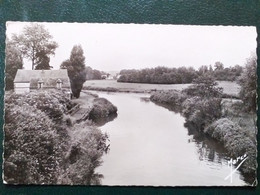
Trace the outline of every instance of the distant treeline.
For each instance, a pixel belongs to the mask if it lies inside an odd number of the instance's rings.
[[[167,84],[179,84],[192,83],[192,81],[202,75],[207,74],[213,76],[216,80],[227,81],[235,81],[241,74],[243,70],[242,66],[237,65],[233,67],[225,68],[222,63],[216,62],[214,70],[211,65],[209,66],[202,66],[197,70],[191,67],[187,68],[186,67],[174,68],[161,67],[161,66],[154,68],[149,68],[138,70],[133,69],[131,70],[120,70],[120,78],[116,81],[120,82],[139,83]]]
[[[92,67],[87,66],[85,69],[86,73],[86,80],[101,80],[102,78],[102,74],[104,74],[104,73],[98,70],[94,69],[90,68]]]

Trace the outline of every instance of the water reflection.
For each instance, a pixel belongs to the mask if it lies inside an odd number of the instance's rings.
[[[228,159],[228,154],[227,150],[223,147],[224,146],[215,140],[199,132],[196,127],[191,124],[186,122],[184,125],[188,131],[187,134],[190,136],[188,140],[188,143],[195,143],[198,155],[198,157],[200,161],[204,161],[215,162],[221,164],[227,161]],[[159,103],[155,103],[156,105],[161,106],[172,112],[179,113],[180,111],[180,107],[178,106],[171,106],[167,104]]]
[[[221,164],[224,162],[223,159],[227,160],[228,153],[226,149],[224,148],[222,144],[221,144],[215,140],[199,132],[195,127],[190,124],[186,124],[185,126],[186,126],[188,131],[188,135],[189,135],[193,136],[187,141],[190,142],[195,142],[195,143],[199,157],[200,160],[207,160],[211,162],[215,162]]]
[[[115,114],[110,114],[108,117],[98,118],[93,121],[98,127],[100,127],[106,124],[107,123],[113,121],[116,117],[117,119],[117,113],[113,113]]]
[[[142,102],[149,103],[150,102],[150,98],[148,97],[140,97],[140,101]]]
[[[210,163],[215,163],[219,164],[219,169],[221,169],[222,165],[226,166],[227,165],[227,161],[230,160],[231,157],[230,157],[228,152],[224,147],[222,143],[220,143],[206,135],[199,132],[193,125],[186,122],[185,125],[188,131],[188,135],[192,136],[190,137],[192,138],[188,139],[188,143],[195,143],[196,147],[196,152],[197,150],[199,160],[202,161],[207,161]],[[241,180],[244,180],[248,185],[252,185],[255,181],[255,176],[245,174],[245,173],[240,172],[240,176]],[[216,168],[218,167],[213,167]]]

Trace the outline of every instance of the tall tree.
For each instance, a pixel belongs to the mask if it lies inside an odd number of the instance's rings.
[[[52,37],[48,31],[44,26],[36,23],[32,23],[29,25],[24,27],[23,31],[20,35],[14,34],[13,33],[12,40],[12,41],[20,51],[24,57],[32,61],[32,69],[34,69],[37,61],[41,61],[39,58],[43,55],[39,55],[39,53],[41,53],[48,57],[48,56],[53,55],[54,55],[55,50],[58,46],[57,42],[52,41]]]
[[[85,59],[83,50],[81,46],[82,45],[75,45],[72,49],[70,57],[71,58],[63,62],[62,63],[60,67],[62,69],[66,68],[68,71],[68,75],[70,79],[71,86],[72,92],[74,97],[79,98],[81,90],[82,90],[83,84],[86,80],[86,74]]]
[[[6,80],[5,78],[6,86],[6,90],[9,90],[14,88],[14,83],[13,83],[16,73],[18,69],[22,69],[23,68],[23,64],[22,55],[18,49],[8,40],[7,39],[6,50],[6,71],[5,69],[6,75]]]
[[[256,76],[257,62],[256,57],[257,56],[253,55],[251,57],[247,59],[246,65],[239,79],[239,84],[241,85],[240,96],[244,103],[245,107],[247,111],[251,111],[255,112],[256,110]]]
[[[223,70],[224,68],[224,67],[223,63],[219,62],[216,62],[214,66],[215,68],[215,70]]]
[[[221,97],[223,92],[223,88],[219,87],[218,88],[218,83],[217,83],[212,75],[208,74],[203,74],[203,75],[195,79],[194,78],[193,84],[186,89],[183,90],[189,95],[194,96],[198,96],[204,98],[217,98]]]

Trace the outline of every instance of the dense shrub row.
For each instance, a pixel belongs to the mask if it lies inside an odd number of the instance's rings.
[[[60,169],[59,164],[62,163],[62,159],[64,154],[63,145],[67,139],[59,134],[59,130],[67,131],[60,126],[58,130],[55,123],[45,112],[26,102],[15,104],[19,102],[9,103],[7,100],[5,108],[5,140],[4,144],[5,148],[4,159],[5,159],[4,166],[4,178],[7,183],[32,184],[51,184],[57,182],[57,174]],[[61,113],[55,108],[47,113]],[[5,97],[10,100],[9,96]]]
[[[104,134],[90,122],[79,124],[75,124],[71,123],[68,116],[65,117],[64,114],[73,104],[62,91],[38,91],[20,95],[12,93],[7,93],[5,100],[5,121],[4,160],[4,180],[9,184],[55,184],[59,183],[64,184],[99,184],[101,176],[95,173],[95,168],[100,165],[102,154],[107,151],[106,144],[107,135]]]
[[[152,93],[150,97],[151,100],[157,103],[167,104],[171,106],[174,111],[178,111],[182,113],[185,118],[187,123],[190,123],[195,126],[199,129],[202,129],[216,119],[220,118],[221,116],[221,99],[219,98],[204,98],[197,96],[190,96],[183,92],[179,92],[174,90],[169,90],[171,91],[160,91]]]
[[[242,128],[236,123],[227,118],[221,118],[214,122],[206,128],[205,127],[204,132],[217,140],[223,142],[225,147],[233,158],[236,158],[245,154],[247,154],[248,158],[242,166],[243,171],[246,173],[250,173],[255,171],[256,167],[256,146],[254,142],[250,138],[247,134],[248,129],[244,129]]]
[[[156,102],[162,103],[169,104],[176,106],[180,105],[184,100],[185,96],[180,92],[176,90],[169,90],[167,91],[159,91],[151,94],[150,99]]]
[[[51,119],[58,120],[62,119],[63,115],[63,113],[72,107],[72,103],[69,99],[68,95],[60,91],[54,90],[49,90],[51,91],[42,90],[44,91],[40,91],[23,94],[9,93],[11,94],[7,96],[5,100],[5,104],[14,104],[24,106],[31,106],[35,108],[40,110],[48,115]]]

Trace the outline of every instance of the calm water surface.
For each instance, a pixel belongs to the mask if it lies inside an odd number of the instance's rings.
[[[232,183],[228,180],[223,180],[231,172],[227,165],[228,158],[225,154],[225,150],[215,142],[207,138],[195,135],[184,126],[185,119],[180,114],[172,112],[149,101],[145,101],[142,97],[149,97],[149,95],[141,94],[96,92],[99,96],[107,99],[117,106],[118,110],[118,116],[113,120],[100,127],[102,131],[109,133],[110,145],[110,150],[108,154],[103,157],[103,165],[96,170],[105,176],[101,183],[104,185],[145,185],[162,186],[217,185],[247,185],[238,171],[234,174]]]

